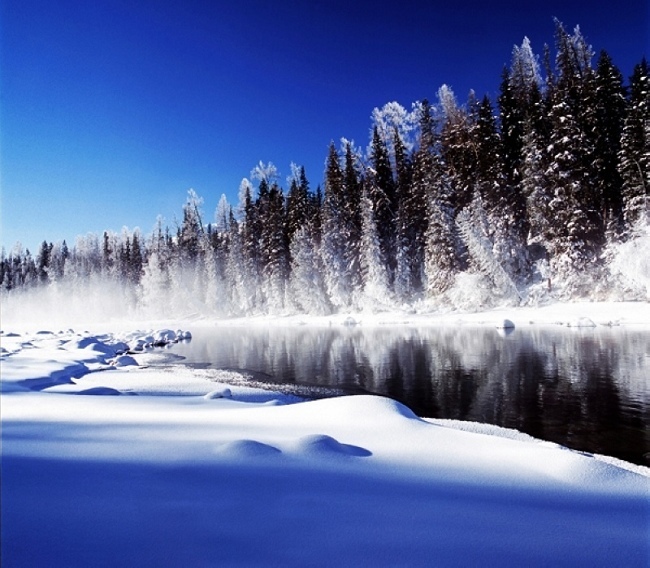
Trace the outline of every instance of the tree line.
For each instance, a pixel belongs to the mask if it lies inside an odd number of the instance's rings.
[[[240,203],[233,209],[222,196],[213,223],[204,222],[200,197],[190,189],[179,224],[173,232],[159,219],[153,233],[145,238],[138,230],[79,237],[73,247],[44,241],[35,257],[18,247],[0,258],[0,285],[4,295],[24,289],[95,279],[119,282],[136,304],[182,310],[188,307],[221,315],[299,312],[322,314],[351,309],[415,306],[418,302],[451,305],[460,288],[484,303],[533,301],[543,292],[565,298],[593,296],[595,283],[607,283],[608,252],[612,244],[630,239],[648,222],[650,207],[650,75],[645,58],[636,66],[627,84],[605,50],[595,56],[578,27],[571,34],[556,20],[554,59],[547,45],[540,61],[527,39],[513,49],[511,65],[503,70],[497,101],[471,93],[465,104],[459,104],[451,88],[443,84],[433,105],[426,99],[407,109],[394,102],[373,111],[370,143],[365,150],[347,140],[329,145],[322,188],[311,189],[304,168],[293,166],[284,191],[273,164],[260,163],[240,187]]]

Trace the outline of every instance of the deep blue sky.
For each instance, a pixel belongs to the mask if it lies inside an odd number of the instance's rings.
[[[3,0],[0,8],[2,243],[9,251],[18,239],[34,253],[41,240],[74,242],[75,235],[138,226],[148,235],[160,213],[172,228],[190,187],[205,198],[205,218],[210,222],[222,192],[235,205],[239,184],[258,161],[271,161],[279,168],[283,185],[291,161],[304,165],[313,189],[321,182],[328,143],[345,136],[366,147],[372,109],[394,100],[407,107],[424,97],[434,100],[440,84],[449,83],[462,103],[471,87],[480,95],[497,93],[502,67],[509,63],[513,45],[528,35],[535,51],[541,55],[544,43],[553,43],[553,17],[559,18],[570,31],[577,23],[596,51],[606,48],[626,78],[648,49],[649,0],[606,2],[560,0],[526,3],[515,0],[473,1],[306,1],[84,0]]]

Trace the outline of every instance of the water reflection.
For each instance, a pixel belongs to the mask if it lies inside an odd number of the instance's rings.
[[[457,327],[416,328],[404,327],[274,328],[221,328],[197,330],[191,343],[173,348],[191,363],[210,363],[213,367],[244,369],[266,374],[272,381],[348,388],[353,392],[365,391],[386,395],[405,403],[421,416],[486,422],[512,428],[578,449],[616,456],[636,463],[649,464],[650,443],[648,410],[650,405],[650,333],[622,328],[566,329],[558,327],[520,328],[511,333],[489,328]]]

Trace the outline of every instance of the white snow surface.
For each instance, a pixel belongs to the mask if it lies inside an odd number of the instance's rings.
[[[363,395],[309,401],[241,385],[246,379],[232,372],[182,367],[171,353],[126,352],[130,347],[175,340],[185,332],[165,330],[109,334],[35,331],[11,333],[5,328],[1,336],[2,500],[2,567],[25,566],[460,566],[647,566],[650,559],[650,469],[610,458],[582,453],[495,426],[418,418],[406,407],[385,397]],[[640,304],[626,311],[563,309],[566,324],[587,316],[596,324],[645,323]],[[522,325],[528,317],[511,312],[484,315],[485,323]],[[363,315],[346,315],[354,320],[363,325]]]

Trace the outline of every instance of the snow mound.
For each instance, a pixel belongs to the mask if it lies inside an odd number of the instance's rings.
[[[254,440],[248,439],[241,439],[225,443],[219,446],[216,450],[216,454],[230,458],[267,458],[271,456],[280,455],[282,452],[277,447]]]
[[[138,366],[138,362],[130,355],[121,355],[111,361],[111,364],[116,367]]]
[[[223,398],[231,398],[232,394],[231,389],[227,388],[223,388],[219,389],[216,389],[204,395],[203,399],[209,400]]]
[[[88,336],[77,339],[74,339],[67,341],[63,344],[63,347],[70,350],[75,349],[85,349],[95,344],[99,343],[99,339],[94,336]]]
[[[588,317],[579,317],[567,323],[567,327],[578,328],[592,328],[596,327],[596,323]]]
[[[177,341],[178,337],[176,332],[169,329],[157,330],[153,335],[154,341],[153,340],[154,345],[159,346],[168,344]]]
[[[370,451],[362,447],[341,443],[333,437],[326,435],[309,435],[299,439],[295,449],[300,453],[312,456],[328,457],[333,456],[345,456],[366,457],[372,455]]]

